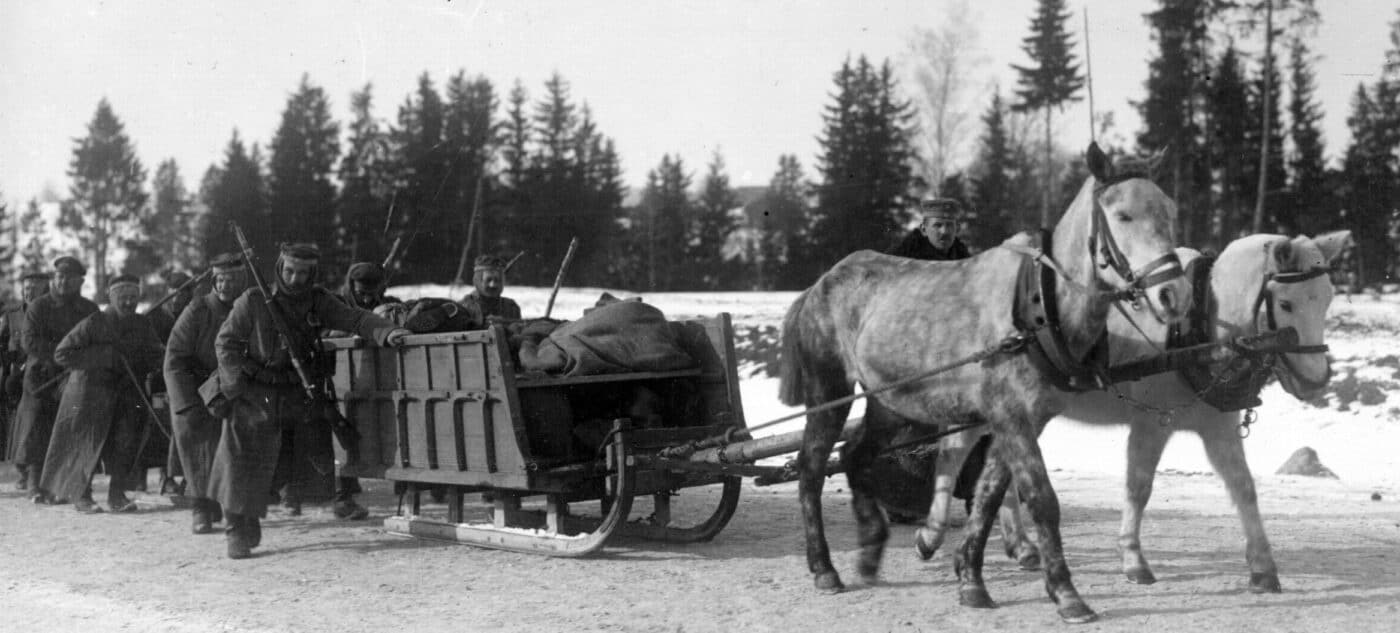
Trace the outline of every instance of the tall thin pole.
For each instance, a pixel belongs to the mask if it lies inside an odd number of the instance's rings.
[[[1088,12],[1087,4],[1083,9],[1086,70],[1086,82],[1089,104],[1089,114],[1091,141],[1096,142],[1096,129],[1094,95],[1092,77],[1092,60],[1090,44],[1090,34]]]
[[[1262,103],[1263,107],[1260,135],[1260,163],[1256,202],[1252,221],[1252,233],[1261,233],[1263,229],[1268,179],[1269,137],[1271,122],[1272,97],[1274,89],[1272,84],[1273,66],[1272,46],[1273,42],[1273,0],[1266,0],[1266,30],[1264,64],[1264,86]]]

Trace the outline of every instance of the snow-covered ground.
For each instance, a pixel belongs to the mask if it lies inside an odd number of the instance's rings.
[[[1331,347],[1334,375],[1324,406],[1298,401],[1273,382],[1263,390],[1257,421],[1244,445],[1256,477],[1270,476],[1299,447],[1315,448],[1323,464],[1350,486],[1400,491],[1400,293],[1383,294],[1338,295],[1329,312],[1327,342]],[[659,293],[639,295],[674,318],[727,312],[732,315],[741,340],[754,328],[764,333],[769,343],[797,292],[725,292],[721,293]],[[1127,428],[1091,426],[1062,417],[1049,425],[1040,442],[1051,470],[1121,474],[1124,468]],[[777,380],[752,367],[744,367],[741,393],[747,422],[752,426],[798,411],[777,401]],[[1212,473],[1196,435],[1185,433],[1173,437],[1158,470]],[[577,319],[605,290],[593,288],[565,288],[558,294],[551,317]],[[519,303],[526,318],[544,314],[549,288],[509,287],[507,294]],[[437,286],[395,287],[389,293],[404,299],[433,296],[459,298],[471,288]],[[801,418],[769,428],[759,435],[801,429]],[[618,297],[639,296],[632,292],[611,290]],[[860,415],[859,402],[851,415]]]

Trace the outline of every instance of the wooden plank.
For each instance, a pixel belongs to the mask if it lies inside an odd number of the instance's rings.
[[[516,387],[520,389],[565,386],[614,382],[668,379],[676,378],[697,377],[702,376],[704,372],[699,368],[664,372],[632,372],[612,374],[604,374],[584,376],[533,378],[525,375],[517,376]]]

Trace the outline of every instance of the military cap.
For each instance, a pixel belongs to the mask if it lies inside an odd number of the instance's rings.
[[[949,217],[955,219],[963,213],[963,207],[962,203],[955,199],[950,198],[932,197],[926,197],[920,201],[920,207],[922,216],[926,218],[938,216]]]
[[[231,272],[242,267],[243,263],[241,254],[235,253],[223,253],[215,257],[211,260],[210,265],[214,272],[219,273]]]
[[[493,255],[483,255],[476,258],[474,262],[474,271],[493,270],[505,271],[506,261],[501,257]]]
[[[122,274],[111,279],[108,283],[108,290],[111,291],[124,285],[139,289],[140,285],[140,281],[136,276],[128,274]]]
[[[320,251],[318,246],[313,243],[282,243],[280,246],[280,253],[282,257],[314,261],[320,260]]]
[[[21,281],[27,281],[33,279],[45,281],[48,281],[52,279],[52,274],[47,272],[32,272],[24,274],[20,278]]]
[[[165,281],[167,285],[173,288],[178,288],[187,282],[191,279],[190,275],[181,271],[171,271],[165,275]]]
[[[70,256],[62,256],[54,260],[53,267],[55,271],[71,275],[86,275],[86,268],[81,261],[74,257]]]
[[[378,284],[384,282],[385,274],[380,265],[372,262],[358,262],[351,265],[347,272],[347,278],[352,281],[360,281],[371,284]]]

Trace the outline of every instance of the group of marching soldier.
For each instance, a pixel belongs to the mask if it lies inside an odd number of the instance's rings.
[[[80,295],[87,271],[78,259],[65,256],[54,260],[51,271],[23,275],[21,302],[4,313],[0,328],[0,365],[8,424],[0,424],[0,442],[20,474],[16,487],[41,506],[68,503],[82,513],[133,512],[139,508],[127,493],[144,489],[147,471],[143,457],[154,429],[166,433],[151,398],[163,391],[170,416],[170,473],[183,476],[183,495],[191,501],[194,534],[214,533],[214,524],[223,521],[229,558],[246,559],[261,542],[261,519],[279,496],[290,514],[300,514],[302,500],[331,497],[336,517],[356,521],[369,515],[353,496],[362,490],[354,477],[335,477],[334,448],[325,403],[314,399],[308,381],[327,381],[334,367],[320,359],[306,364],[296,350],[314,350],[318,337],[349,333],[386,346],[398,346],[410,331],[371,311],[385,303],[386,272],[377,264],[363,261],[348,268],[342,292],[334,294],[320,286],[319,250],[312,244],[283,244],[268,284],[237,254],[220,255],[209,263],[210,292],[193,298],[195,280],[178,272],[165,280],[178,291],[149,313],[140,313],[141,285],[136,277],[121,274],[107,283],[105,309]],[[520,318],[519,306],[502,295],[507,265],[500,257],[484,256],[476,260],[473,291],[455,305],[481,317]],[[100,463],[109,480],[106,509],[93,500],[92,479]]]

